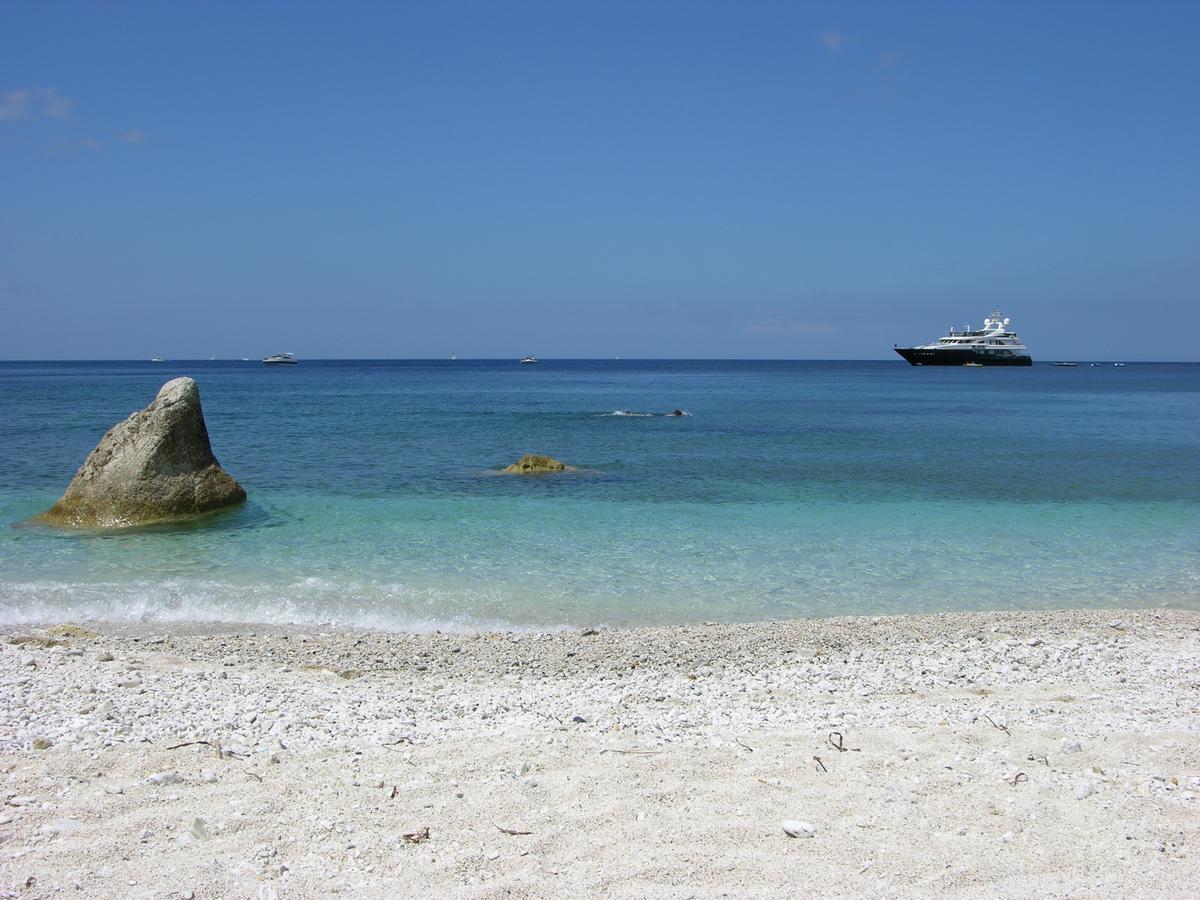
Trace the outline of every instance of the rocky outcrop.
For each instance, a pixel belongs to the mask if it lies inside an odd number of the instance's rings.
[[[38,518],[54,525],[82,527],[123,527],[188,517],[245,501],[245,491],[219,464],[213,454],[202,412],[198,387],[193,378],[181,377],[165,383],[152,403],[109,430],[85,460],[60,500]]]
[[[510,474],[540,474],[569,471],[574,471],[574,467],[567,465],[556,459],[545,455],[525,454],[518,461],[502,470],[502,472]]]

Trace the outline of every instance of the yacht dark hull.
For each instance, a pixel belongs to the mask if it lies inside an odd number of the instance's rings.
[[[999,357],[966,349],[946,349],[894,348],[897,353],[913,366],[961,366],[971,363],[987,366],[1032,366],[1032,358],[1028,356]]]

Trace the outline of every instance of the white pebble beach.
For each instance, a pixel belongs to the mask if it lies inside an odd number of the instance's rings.
[[[0,630],[0,897],[463,897],[1089,896],[1194,896],[1200,883],[1200,612],[1179,610],[979,613],[546,633],[410,634],[226,625],[9,625]]]

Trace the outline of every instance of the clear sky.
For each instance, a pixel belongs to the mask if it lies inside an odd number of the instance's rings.
[[[0,10],[0,358],[256,357],[285,348],[303,357],[639,357],[887,358],[893,343],[924,342],[953,324],[977,324],[999,302],[1037,358],[1200,359],[1200,2],[711,2],[109,3],[8,2]]]

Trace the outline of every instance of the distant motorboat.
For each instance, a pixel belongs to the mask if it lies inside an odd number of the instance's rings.
[[[162,363],[166,361],[162,358],[158,357],[154,357],[149,360],[153,363]]]
[[[967,362],[962,364],[963,367],[983,367],[983,364],[978,362]]]
[[[453,352],[452,352],[449,357],[450,360],[453,361],[457,360],[457,354]]]
[[[1116,362],[1112,365],[1115,367],[1125,367],[1126,364],[1122,362]]]
[[[520,364],[535,364],[540,363],[538,359],[532,355],[527,355],[520,360]]]
[[[299,363],[294,355],[289,352],[275,354],[262,359],[263,363],[269,365],[295,365]]]
[[[1055,361],[1052,366],[1059,367],[1077,367],[1078,363],[1074,362],[1060,361]]]

